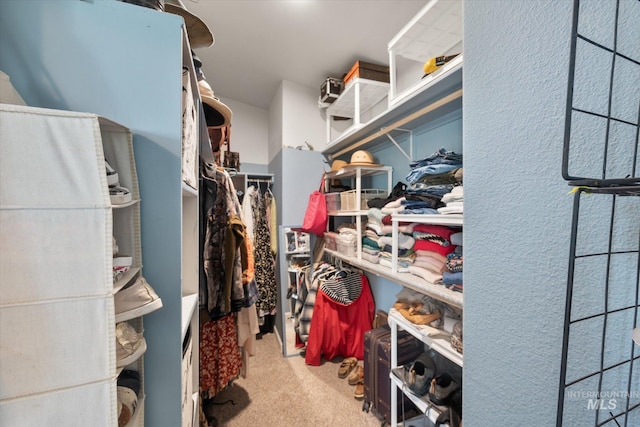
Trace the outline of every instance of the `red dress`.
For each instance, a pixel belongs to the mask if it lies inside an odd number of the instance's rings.
[[[364,360],[364,333],[371,329],[375,312],[375,305],[366,276],[361,274],[362,289],[359,296],[348,304],[332,299],[319,285],[312,317],[306,351],[305,362],[310,365],[317,366],[321,365],[321,357],[331,361],[335,356],[354,357]]]

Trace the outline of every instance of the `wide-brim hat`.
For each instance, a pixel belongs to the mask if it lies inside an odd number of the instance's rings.
[[[164,8],[165,12],[177,15],[182,17],[185,23],[190,46],[192,48],[201,48],[208,47],[214,44],[215,40],[212,32],[204,21],[186,9],[180,0],[165,0]]]
[[[379,167],[383,165],[375,163],[373,155],[369,151],[363,150],[358,150],[353,153],[349,162],[348,166],[358,166]]]
[[[232,116],[232,110],[218,99],[215,95],[209,84],[204,80],[200,80],[198,83],[200,94],[202,101],[207,127],[215,127],[219,128],[228,126],[231,124]]]

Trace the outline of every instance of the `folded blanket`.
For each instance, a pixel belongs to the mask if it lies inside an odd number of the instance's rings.
[[[414,265],[409,267],[408,269],[410,273],[423,279],[428,282],[433,283],[438,283],[442,281],[442,274],[438,274],[431,271]]]

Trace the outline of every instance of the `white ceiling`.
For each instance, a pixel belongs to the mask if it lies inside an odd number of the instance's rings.
[[[187,9],[205,21],[214,34],[215,42],[212,46],[194,50],[203,63],[202,70],[217,97],[228,98],[261,108],[267,109],[281,81],[288,80],[320,91],[321,84],[328,77],[342,77],[351,67],[356,60],[388,65],[387,44],[400,29],[426,4],[428,0],[181,0]]]

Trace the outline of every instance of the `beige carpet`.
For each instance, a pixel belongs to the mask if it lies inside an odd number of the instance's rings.
[[[339,379],[337,374],[342,358],[337,358],[330,362],[326,361],[320,366],[307,366],[302,356],[283,358],[276,334],[271,333],[263,336],[257,343],[256,355],[249,360],[248,373],[247,378],[240,378],[215,396],[211,404],[207,404],[204,409],[208,418],[215,418],[215,422],[210,422],[210,427],[244,427],[251,426],[260,427],[283,426],[309,427],[316,426],[363,426],[380,427],[381,421],[371,413],[362,411],[362,401],[353,398],[355,386],[350,386],[346,379]]]

